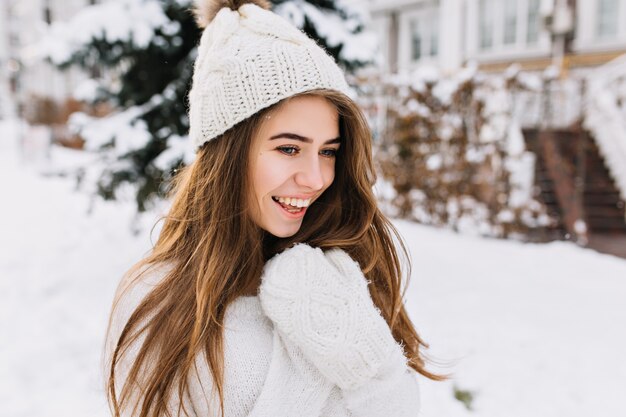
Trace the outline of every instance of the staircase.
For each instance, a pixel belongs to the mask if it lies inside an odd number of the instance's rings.
[[[607,236],[622,236],[626,238],[626,219],[623,201],[607,169],[594,140],[579,125],[568,129],[541,131],[530,129],[524,131],[527,148],[538,156],[535,171],[535,181],[538,191],[538,199],[545,204],[549,215],[554,219],[553,225],[545,231],[546,239],[563,239],[574,240],[584,244],[602,240]],[[581,219],[585,222],[587,228],[582,227]]]
[[[556,188],[553,180],[548,172],[546,161],[543,155],[539,141],[539,131],[536,129],[527,129],[522,132],[526,143],[526,148],[537,156],[535,166],[534,176],[535,180],[535,193],[536,197],[546,208],[547,213],[552,220],[551,224],[542,230],[537,231],[535,235],[531,236],[532,240],[546,241],[566,239],[567,231],[563,219],[563,213],[558,201],[556,194]]]
[[[586,142],[587,149],[585,162],[587,175],[584,178],[584,197],[583,201],[586,221],[591,232],[597,234],[622,234],[626,235],[626,227],[624,203],[616,186],[612,180],[597,147],[595,141],[587,139]]]

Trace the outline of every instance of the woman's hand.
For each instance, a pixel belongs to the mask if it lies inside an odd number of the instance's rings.
[[[387,324],[372,301],[367,285],[367,281],[360,268],[344,251],[337,248],[324,253],[321,249],[299,244],[272,258],[265,266],[259,294],[262,306],[266,314],[285,337],[299,347],[307,358],[332,382],[343,389],[357,388],[376,377],[385,363],[406,364],[402,349],[395,341]]]

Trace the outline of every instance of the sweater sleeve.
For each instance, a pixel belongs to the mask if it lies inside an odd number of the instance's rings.
[[[363,386],[353,389],[346,389],[342,390],[344,402],[351,415],[357,417],[380,417],[384,416],[405,417],[414,417],[418,415],[420,407],[420,397],[416,371],[396,363],[395,366],[387,367],[376,377]]]
[[[267,417],[284,416],[319,417],[334,386],[304,356],[298,348],[286,342],[262,314],[259,302],[258,307],[259,313],[267,322],[267,328],[260,322],[237,321],[236,317],[241,316],[241,308],[232,313],[233,317],[225,326],[225,347],[230,349],[225,355],[224,407],[224,415],[228,417]],[[183,417],[220,417],[219,400],[214,388],[211,372],[205,357],[199,354],[188,379],[188,389],[184,398],[179,398],[175,389],[167,406],[172,416]],[[121,284],[117,302],[111,318],[111,324],[105,351],[105,375],[108,375],[111,357],[122,330],[136,307],[158,282],[164,273],[152,273],[127,287]],[[116,392],[118,396],[145,338],[140,336],[120,359],[116,368]],[[136,417],[139,411],[131,409],[138,401],[141,387],[136,387],[127,409],[122,410],[122,417]],[[177,411],[181,403],[187,413]],[[266,362],[265,369],[256,362]]]
[[[285,341],[264,316],[261,322],[238,321],[235,317],[240,316],[242,304],[238,305],[237,311],[230,315],[228,309],[225,336],[224,415],[228,417],[269,417],[282,416],[317,417],[322,416],[321,410],[328,401],[328,397],[333,385],[307,360],[299,349]],[[206,401],[211,393],[205,389],[201,395],[195,395],[201,390],[191,390],[193,403],[199,416],[213,416]],[[198,368],[199,380],[210,379],[210,374],[205,358],[200,358]]]
[[[136,280],[128,277],[120,283],[115,298],[104,350],[104,376],[107,380],[111,369],[112,357],[121,334],[132,313],[165,274],[165,266],[153,270]],[[144,335],[140,335],[125,351],[119,358],[115,369],[116,395],[119,401],[122,389],[127,380],[132,367],[144,342]],[[172,416],[187,417],[197,417],[191,399],[188,395],[181,399],[175,389],[168,403],[168,409]],[[139,415],[140,410],[137,406],[140,401],[139,393],[142,387],[138,386],[133,389],[127,406],[120,410],[122,417],[134,417]],[[182,403],[184,407],[179,414],[179,407]]]
[[[319,417],[327,402],[333,386],[304,356],[299,348],[282,339],[279,332],[275,331],[272,363],[269,370],[266,381],[253,409],[248,417],[267,417],[284,416]]]

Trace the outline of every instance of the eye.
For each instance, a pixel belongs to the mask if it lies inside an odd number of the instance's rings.
[[[337,156],[338,150],[338,149],[331,148],[329,149],[325,149],[320,152],[324,155],[323,156],[330,158],[334,158]]]
[[[282,146],[275,148],[278,150],[282,153],[290,156],[295,155],[299,152],[299,148],[294,146]]]

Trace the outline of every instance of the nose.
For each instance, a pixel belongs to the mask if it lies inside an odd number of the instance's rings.
[[[295,179],[297,184],[315,191],[321,190],[324,185],[324,171],[323,163],[318,156],[314,156],[302,160],[302,164],[296,175]]]

